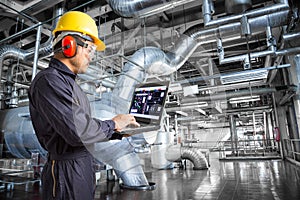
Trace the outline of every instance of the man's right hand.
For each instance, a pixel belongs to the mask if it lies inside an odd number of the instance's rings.
[[[135,127],[139,127],[140,125],[141,124],[137,123],[133,115],[129,114],[119,114],[112,118],[112,119],[115,123],[115,131],[121,132],[122,130],[123,129],[129,125],[131,125]]]

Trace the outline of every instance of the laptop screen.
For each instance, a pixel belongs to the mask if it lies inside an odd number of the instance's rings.
[[[145,122],[156,121],[160,120],[164,106],[167,94],[168,88],[168,83],[166,82],[162,82],[160,83],[147,83],[138,85],[135,89],[130,108],[129,113],[135,116],[136,120],[139,122]]]

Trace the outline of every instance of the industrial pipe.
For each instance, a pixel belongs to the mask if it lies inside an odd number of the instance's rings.
[[[192,162],[194,166],[193,169],[196,170],[207,169],[208,167],[208,162],[205,156],[199,149],[195,148],[187,147],[183,147],[179,145],[170,145],[165,154],[166,159],[171,162],[177,162],[183,160],[181,159],[186,159]]]
[[[121,0],[123,1],[117,0],[106,0],[111,7],[114,11],[114,12],[123,17],[132,17],[143,18],[147,17],[164,12],[165,11],[181,5],[183,5],[194,1],[196,0],[150,0],[152,1],[146,0]]]
[[[208,27],[213,26],[218,26],[234,22],[234,21],[238,21],[244,16],[248,17],[246,18],[251,18],[259,16],[266,15],[282,11],[286,11],[289,10],[288,0],[281,0],[276,4],[270,6],[266,6],[263,8],[256,9],[243,13],[239,14],[212,20],[212,11],[211,13],[212,1],[210,0],[203,0],[202,9],[203,12],[204,26]]]

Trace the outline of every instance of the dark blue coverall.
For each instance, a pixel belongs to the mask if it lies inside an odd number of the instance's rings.
[[[63,63],[53,57],[50,62],[49,67],[38,73],[31,84],[29,94],[30,106],[29,104],[31,118],[36,135],[43,148],[48,151],[48,159],[42,171],[42,193],[43,199],[89,200],[94,198],[95,182],[94,159],[87,149],[92,147],[94,143],[109,140],[114,133],[115,123],[111,120],[102,121],[91,117],[90,104],[86,95],[75,81],[76,75],[71,71]]]

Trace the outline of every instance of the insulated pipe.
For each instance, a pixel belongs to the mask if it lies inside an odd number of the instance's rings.
[[[289,48],[280,50],[276,52],[275,51],[276,56],[292,55],[300,54],[300,47],[295,47],[293,48]]]
[[[293,32],[295,33],[291,33],[285,34],[283,36],[283,40],[285,41],[289,41],[300,38],[300,32]]]
[[[165,11],[181,5],[187,4],[187,3],[195,1],[196,0],[133,0],[135,1],[129,0],[106,0],[111,7],[114,11],[114,12],[123,17],[132,17],[143,18],[147,17],[164,12]]]
[[[32,152],[39,152],[43,158],[47,158],[46,157],[47,152],[43,149],[38,141],[33,129],[29,113],[29,107],[21,107],[17,108],[0,111],[0,130],[2,130],[4,135],[4,139],[7,147],[11,154],[19,158],[30,158]]]
[[[171,162],[177,162],[183,160],[181,159],[186,159],[190,160],[193,164],[194,165],[193,169],[195,170],[206,169],[208,168],[208,162],[205,156],[199,149],[195,148],[187,147],[183,147],[179,145],[170,145],[165,154],[166,159]]]
[[[194,165],[193,169],[195,170],[208,169],[208,162],[204,155],[199,149],[188,147],[182,147],[182,151],[181,149],[182,154],[181,158],[183,159],[187,159],[191,161]]]
[[[196,98],[184,99],[183,98],[182,103],[192,103],[196,101],[213,101],[217,100],[228,99],[236,97],[246,96],[251,95],[258,95],[275,92],[278,91],[276,88],[254,88],[256,89],[251,89],[251,91],[247,90],[243,90],[231,92],[224,92],[208,96],[200,96]]]
[[[123,181],[125,185],[130,186],[137,186],[148,185],[148,182],[140,165],[140,161],[138,155],[134,151],[135,146],[131,138],[124,138],[120,141],[115,140],[107,142],[96,143],[94,149],[91,149],[95,158],[100,161],[112,166],[115,170],[117,174]]]
[[[267,39],[268,50],[258,52],[254,52],[249,54],[250,55],[246,54],[224,58],[224,53],[220,50],[219,56],[220,64],[233,63],[231,62],[243,61],[248,58],[249,55],[251,59],[252,58],[264,57],[270,55],[274,55],[276,52],[276,42],[273,36],[272,37],[271,27],[279,22],[280,23],[284,23],[285,20],[286,22],[286,17],[283,17],[285,12],[284,10],[283,14],[279,13],[271,14],[267,16],[262,16],[257,18],[251,19],[249,19],[249,24],[253,31],[258,31],[257,29],[261,27],[266,27],[266,31]],[[219,40],[218,44],[218,48],[222,50],[222,44]],[[260,24],[264,26],[260,26],[257,24]]]
[[[210,0],[203,0],[202,9],[203,12],[204,26],[208,27],[211,26],[218,26],[230,23],[239,20],[244,16],[248,17],[246,18],[251,18],[255,17],[269,14],[274,13],[281,11],[284,11],[289,10],[288,0],[279,0],[278,3],[270,6],[267,6],[263,8],[256,9],[243,13],[236,15],[221,18],[213,20],[212,19],[212,15],[210,9],[212,6],[212,1]]]
[[[231,139],[231,145],[232,153],[237,156],[238,154],[238,140],[236,126],[236,117],[232,114],[230,115],[229,116],[230,131]],[[254,125],[254,122],[253,123]]]
[[[122,73],[117,82],[113,91],[113,95],[117,96],[122,99],[130,101],[133,93],[134,88],[133,86],[137,83],[143,82],[147,75],[159,75],[163,74],[168,73],[168,71],[172,69],[169,64],[170,62],[167,57],[165,53],[161,50],[157,48],[153,47],[144,47],[136,52],[131,56],[130,60],[135,62],[127,62],[124,66]],[[143,65],[143,68],[139,67]]]
[[[219,27],[207,29],[203,29],[203,26],[199,25],[194,25],[196,26],[191,27],[183,33],[184,37],[179,39],[183,45],[186,37],[187,35],[197,42],[196,49],[200,45],[213,43],[217,41],[217,38],[221,38],[225,41],[226,40],[230,41],[235,39],[238,35],[240,38],[240,32],[241,26],[240,22],[237,22],[228,24],[219,26]],[[249,25],[251,29],[252,33],[263,32],[268,25],[272,28],[280,26],[286,25],[287,21],[286,20],[288,16],[289,11],[281,11],[283,12],[274,13],[269,15],[257,17],[256,18],[248,19]],[[187,44],[195,44],[190,42],[185,42]],[[188,47],[192,50],[195,48]]]
[[[249,73],[253,73],[262,72],[268,70],[275,70],[281,68],[285,68],[290,67],[290,64],[283,64],[285,65],[274,66],[262,68],[257,69],[253,70],[241,71],[233,73],[225,74],[215,74],[211,76],[205,76],[201,77],[193,78],[186,80],[179,81],[175,82],[178,83],[182,84],[192,82],[203,81],[212,79],[221,78],[222,76],[222,78],[226,77],[227,78],[231,76],[235,76],[236,77],[237,75],[242,76],[247,75]]]
[[[156,140],[152,147],[151,148],[151,163],[154,168],[159,169],[163,169],[172,168],[173,166],[173,164],[169,161],[167,160],[165,156],[165,152],[166,152],[171,143],[173,143],[174,139],[173,133],[161,131],[160,130],[157,134]]]
[[[30,56],[30,52],[23,50],[20,49],[14,46],[10,45],[2,45],[4,46],[0,46],[0,85],[1,83],[2,78],[3,64],[4,60],[9,58],[13,58],[21,60],[25,60],[25,59],[29,54]]]

